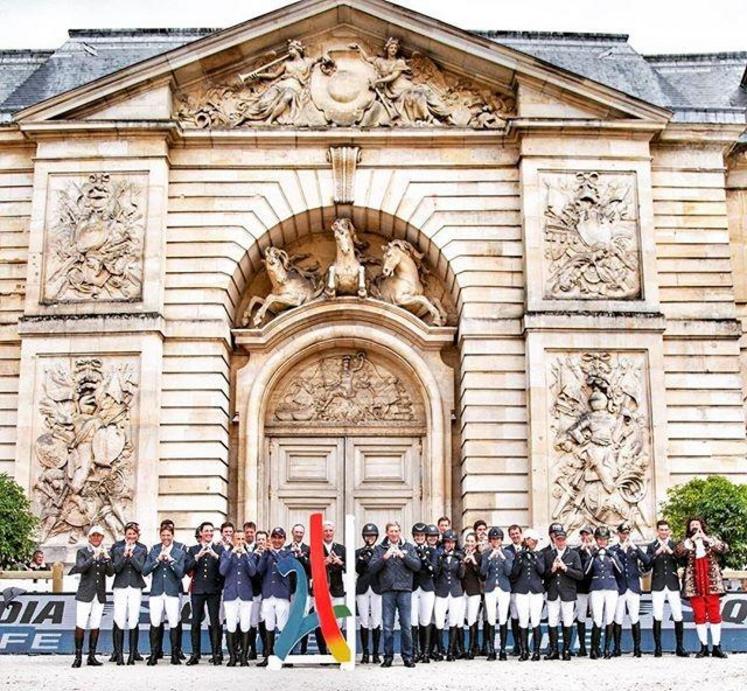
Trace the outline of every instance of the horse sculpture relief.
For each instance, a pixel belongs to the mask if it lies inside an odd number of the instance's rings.
[[[384,251],[382,269],[374,284],[372,292],[374,297],[405,308],[417,314],[425,309],[430,316],[432,326],[442,326],[446,323],[447,313],[437,298],[425,296],[421,275],[425,275],[426,271],[422,263],[423,254],[416,250],[408,241],[396,239],[381,247]]]
[[[364,256],[363,251],[368,245],[359,240],[353,223],[348,218],[339,218],[334,221],[332,225],[336,246],[336,255],[335,262],[328,268],[327,283],[324,294],[328,297],[334,297],[338,295],[356,295],[362,298],[367,296],[365,268],[366,263],[370,263],[370,258]]]
[[[275,313],[304,304],[320,296],[324,290],[318,263],[304,269],[298,264],[310,255],[297,255],[290,258],[286,251],[275,247],[270,247],[266,250],[263,262],[272,286],[271,291],[264,299],[256,296],[252,298],[243,316],[242,323],[248,324],[253,310],[260,305],[251,321],[253,327],[261,326],[269,310]]]

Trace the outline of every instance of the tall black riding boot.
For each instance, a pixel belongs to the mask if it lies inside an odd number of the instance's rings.
[[[157,646],[157,658],[161,660],[164,656],[163,650],[164,630],[164,623],[162,623],[156,628],[158,629]]]
[[[513,642],[513,648],[510,656],[516,657],[520,656],[522,651],[521,644],[521,636],[519,624],[519,620],[511,618],[511,627]]]
[[[612,652],[613,657],[618,657],[622,655],[621,645],[622,633],[622,624],[613,623],[613,640],[614,644],[613,653]]]
[[[563,645],[562,658],[565,662],[571,660],[572,631],[572,626],[562,626],[563,640]]]
[[[157,664],[158,656],[157,658],[158,644],[158,627],[150,625],[149,632],[150,653],[146,663],[149,666],[153,666]]]
[[[586,641],[586,623],[583,621],[577,621],[576,627],[577,629],[577,635],[579,647],[578,654],[577,652],[578,657],[583,657],[587,656]]]
[[[613,655],[614,624],[607,624],[605,628],[604,655],[604,659],[611,659]]]
[[[210,645],[211,655],[208,661],[212,665],[215,661],[215,656],[213,650],[213,645],[214,627],[211,623],[208,626],[208,638]]]
[[[309,635],[307,634],[302,637],[300,645],[300,654],[302,655],[306,655],[308,650],[308,641]]]
[[[240,638],[241,651],[240,654],[239,663],[241,667],[248,667],[248,656],[250,651],[251,643],[250,639],[252,634],[251,635],[251,629],[248,631],[241,631]]]
[[[418,631],[418,626],[411,626],[412,652],[412,659],[417,662],[421,661],[420,660],[420,651]]]
[[[210,637],[211,649],[211,656],[212,664],[218,666],[222,664],[222,653],[220,648],[222,639],[222,625],[217,625],[212,628]]]
[[[432,661],[442,661],[444,652],[443,647],[443,631],[436,628],[435,624],[431,623],[428,627],[430,632],[430,641],[429,656]]]
[[[257,627],[250,627],[248,634],[249,648],[247,656],[247,660],[256,660],[257,658],[256,642],[257,634]]]
[[[381,627],[377,627],[372,630],[372,663],[377,664],[381,663],[381,659],[379,655],[381,634]]]
[[[87,660],[87,666],[101,666],[102,664],[96,657],[96,651],[99,635],[99,629],[91,629],[89,632],[89,650]]]
[[[508,623],[499,625],[500,639],[499,659],[502,661],[507,661],[507,654],[506,650],[507,646],[508,630]]]
[[[269,658],[274,652],[275,630],[266,630],[266,636],[265,641],[263,647],[263,654],[264,656],[262,661],[258,663],[257,667],[266,667],[269,662]]]
[[[192,652],[186,664],[189,666],[198,664],[201,656],[201,628],[192,625],[190,632],[191,644]]]
[[[365,627],[360,627],[361,649],[362,654],[361,659],[361,664],[368,664],[370,661],[369,638],[369,629]]]
[[[177,647],[176,649],[177,655],[180,660],[185,660],[186,656],[184,655],[182,647],[183,633],[183,626],[181,618],[176,628],[177,635],[176,636]]]
[[[112,637],[113,647],[115,654],[115,661],[118,666],[122,666],[125,664],[123,652],[124,630],[118,627],[112,629]]]
[[[113,647],[109,662],[117,662],[118,656],[117,643],[118,639],[117,632],[119,628],[115,621],[112,626],[112,645]]]
[[[484,636],[488,642],[487,661],[495,661],[497,658],[495,646],[495,626],[485,622],[483,628]]]
[[[532,661],[539,661],[541,658],[541,626],[533,627],[532,639],[533,647]]]
[[[684,630],[683,621],[679,621],[674,623],[676,642],[676,655],[679,657],[689,657],[689,653],[687,651],[684,646]]]
[[[653,623],[654,652],[654,657],[662,657],[662,645],[661,640],[662,622],[655,619]]]
[[[81,667],[82,661],[82,656],[84,641],[84,629],[76,627],[74,632],[75,652],[74,660],[71,666],[77,668]]]
[[[549,644],[548,651],[544,658],[546,660],[558,660],[560,656],[558,646],[558,627],[548,626]]]
[[[428,665],[430,662],[431,632],[430,625],[422,625],[419,627],[420,643],[421,654],[418,661]]]
[[[229,654],[229,660],[226,667],[235,667],[238,662],[238,632],[234,632],[226,631],[226,642]]]
[[[127,665],[134,665],[138,657],[139,637],[139,629],[137,625],[135,627],[129,630],[129,648],[128,652]]]
[[[519,648],[520,652],[519,661],[525,661],[529,660],[529,628],[519,627]]]
[[[595,624],[592,625],[591,642],[591,648],[589,656],[590,658],[595,660],[601,657],[600,643],[601,639],[601,627],[599,627]]]
[[[466,656],[464,642],[464,629],[463,625],[457,626],[457,634],[455,655],[456,659],[466,659]]]
[[[182,663],[179,654],[180,650],[179,641],[179,636],[180,632],[177,626],[169,630],[171,653],[170,663],[173,665],[181,665]]]
[[[456,654],[456,644],[458,632],[458,627],[450,627],[448,637],[448,644],[446,656],[446,661],[451,662],[455,660]]]
[[[467,646],[465,652],[465,658],[471,660],[475,658],[475,649],[477,645],[477,624],[473,624],[468,627],[468,637]]]
[[[633,653],[634,657],[640,658],[642,654],[641,649],[641,629],[640,622],[631,625],[632,636],[633,640]]]

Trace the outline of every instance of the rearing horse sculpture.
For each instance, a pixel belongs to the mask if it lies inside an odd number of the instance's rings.
[[[362,257],[362,250],[368,246],[358,239],[353,223],[348,218],[338,218],[333,222],[332,227],[337,248],[335,262],[328,268],[327,283],[324,293],[328,297],[334,297],[338,295],[356,295],[362,298],[367,296],[365,269],[366,258]]]
[[[374,282],[374,296],[387,302],[401,306],[416,314],[424,308],[430,314],[432,326],[442,326],[446,323],[447,313],[437,298],[425,296],[421,275],[424,270],[421,261],[424,256],[405,240],[396,239],[381,247],[384,250],[381,273]]]
[[[247,325],[252,311],[256,306],[260,305],[252,320],[252,325],[256,327],[262,323],[269,309],[276,313],[291,307],[300,306],[321,295],[323,288],[318,263],[306,269],[297,264],[310,255],[297,255],[290,258],[286,251],[275,247],[269,247],[265,252],[264,262],[272,287],[271,291],[266,298],[253,297],[243,316],[242,323]]]

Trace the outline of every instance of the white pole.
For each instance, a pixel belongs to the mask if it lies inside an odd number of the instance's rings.
[[[346,640],[351,653],[351,660],[340,665],[341,669],[348,671],[354,670],[356,661],[356,645],[357,639],[356,628],[355,583],[356,579],[355,562],[355,551],[356,539],[355,516],[347,513],[345,519],[345,529],[344,533],[346,553],[346,569],[344,574],[345,594],[345,601],[350,614],[346,619]]]

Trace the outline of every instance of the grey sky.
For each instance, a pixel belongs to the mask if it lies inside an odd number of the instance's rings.
[[[747,0],[399,0],[399,4],[464,28],[628,33],[633,46],[641,53],[747,51]],[[0,0],[0,48],[51,48],[59,46],[65,39],[69,28],[195,27],[227,27],[290,3],[279,0]]]

